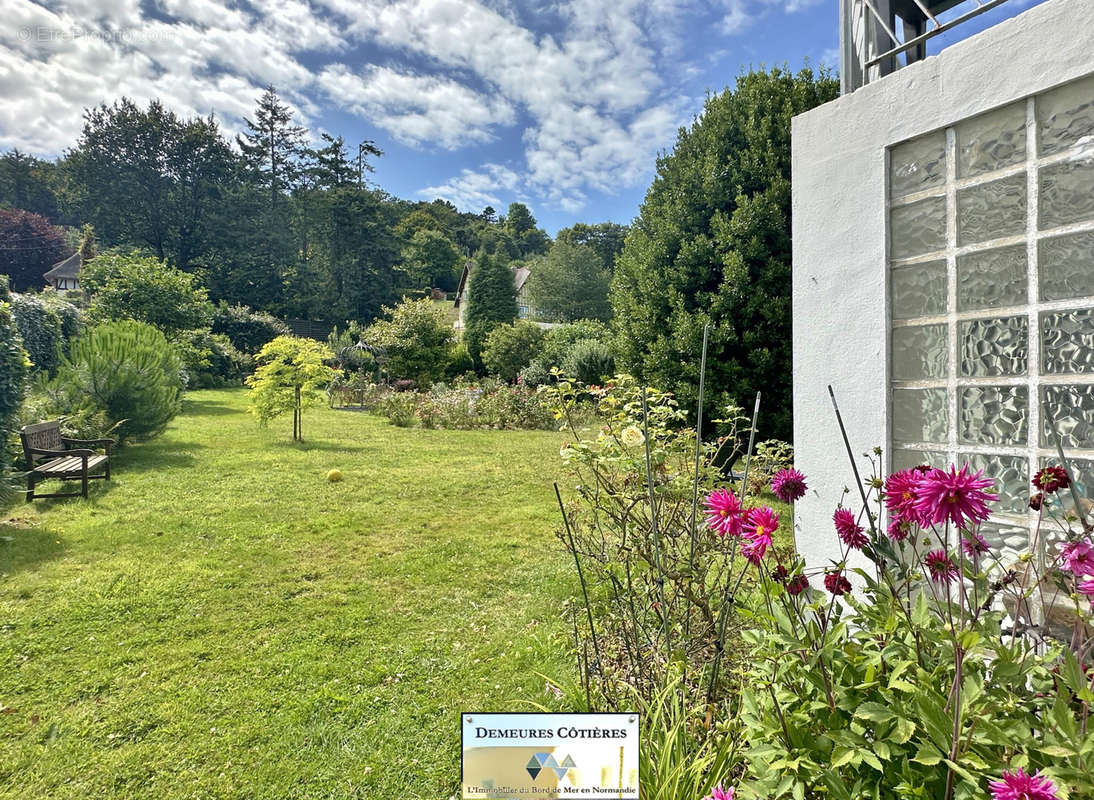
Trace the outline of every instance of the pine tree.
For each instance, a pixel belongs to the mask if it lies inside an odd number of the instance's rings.
[[[518,315],[513,275],[500,254],[491,255],[484,250],[478,255],[470,276],[466,300],[467,304],[466,323],[464,338],[470,353],[477,364],[481,364],[481,352],[487,336],[498,325],[512,322]]]
[[[292,110],[280,100],[274,87],[268,86],[258,101],[254,120],[244,118],[249,132],[237,136],[237,142],[245,160],[259,182],[269,193],[271,204],[276,205],[291,188],[299,176],[299,162],[304,149],[306,128],[293,124]]]

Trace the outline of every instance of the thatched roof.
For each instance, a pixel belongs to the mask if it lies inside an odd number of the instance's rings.
[[[45,280],[50,280],[64,278],[77,278],[82,264],[81,254],[78,251],[69,257],[53,265],[51,269],[44,274]]]

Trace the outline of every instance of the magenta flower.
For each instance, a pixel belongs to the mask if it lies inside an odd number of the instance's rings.
[[[927,552],[924,561],[931,578],[937,582],[948,584],[958,577],[957,569],[953,562],[943,549]]]
[[[825,588],[834,595],[839,596],[851,591],[851,583],[839,571],[826,573],[824,580]]]
[[[723,488],[712,491],[707,497],[704,503],[708,526],[721,537],[728,536],[735,537],[741,534],[744,521],[744,511],[737,496]]]
[[[1077,542],[1065,542],[1060,547],[1060,552],[1067,569],[1077,577],[1089,575],[1094,575],[1094,546],[1084,540]]]
[[[793,468],[779,470],[773,477],[771,483],[772,491],[779,500],[788,503],[794,502],[804,496],[807,488],[804,474]]]
[[[1071,482],[1067,473],[1063,467],[1057,466],[1049,466],[1042,469],[1035,474],[1032,482],[1033,486],[1046,494],[1050,494],[1054,493],[1059,489],[1068,488]]]
[[[893,473],[885,481],[883,493],[887,508],[897,518],[905,521],[914,522],[918,521],[918,515],[915,509],[915,504],[918,497],[918,486],[924,475],[917,469],[908,469]]]
[[[758,565],[772,542],[772,537],[779,525],[779,519],[778,514],[768,507],[748,509],[743,528],[743,536],[746,540],[741,547],[741,554],[752,563]]]
[[[726,789],[720,784],[714,788],[711,794],[703,800],[734,800],[734,789],[731,787]]]
[[[805,589],[809,588],[809,582],[807,577],[803,574],[797,574],[787,583],[787,593],[793,596],[796,596],[802,593]]]
[[[930,524],[939,524],[948,520],[960,529],[982,521],[991,514],[987,504],[996,500],[998,496],[986,490],[993,486],[991,480],[982,477],[982,470],[970,475],[967,462],[959,471],[952,464],[948,472],[937,468],[924,475],[917,488],[918,496],[913,506],[923,522]]]
[[[833,520],[838,537],[850,548],[859,550],[870,541],[864,533],[863,528],[856,523],[854,512],[844,508],[838,508],[833,515]]]
[[[1093,602],[1094,602],[1094,577],[1087,577],[1078,581],[1076,588],[1078,593],[1083,595]]]
[[[913,526],[912,522],[898,518],[894,518],[890,523],[887,530],[888,537],[895,542],[899,542],[903,541],[911,534]]]
[[[1041,776],[1039,770],[1032,775],[1027,774],[1024,769],[1020,768],[1013,772],[1004,771],[1000,780],[988,782],[992,800],[1058,800],[1054,783],[1047,778]]]
[[[978,533],[968,533],[962,538],[961,545],[963,550],[968,557],[975,562],[979,560],[979,556],[988,553],[990,550],[989,546],[985,539]]]

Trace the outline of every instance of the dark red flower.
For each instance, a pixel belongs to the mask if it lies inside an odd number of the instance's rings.
[[[787,592],[793,596],[797,596],[809,587],[809,582],[804,574],[798,574],[791,579],[787,585]]]
[[[1055,493],[1059,489],[1068,488],[1070,485],[1070,479],[1063,467],[1053,465],[1044,468],[1035,474],[1032,482],[1034,487],[1047,494]]]
[[[781,583],[785,583],[789,575],[789,572],[785,566],[780,562],[772,572],[771,575],[772,580]]]
[[[830,572],[825,575],[824,582],[825,588],[834,595],[839,596],[851,591],[851,583],[839,571],[834,572]]]
[[[1042,507],[1046,498],[1044,493],[1040,492],[1032,496],[1029,501],[1029,507],[1033,510],[1040,510]]]

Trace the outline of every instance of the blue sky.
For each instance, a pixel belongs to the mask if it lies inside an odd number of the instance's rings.
[[[238,131],[264,85],[273,84],[312,132],[342,135],[353,150],[361,139],[373,139],[386,153],[375,164],[374,182],[394,195],[410,199],[447,198],[463,210],[479,212],[488,204],[503,212],[512,200],[526,203],[549,233],[578,221],[628,223],[635,216],[654,171],[656,154],[671,148],[678,128],[701,110],[705,94],[731,84],[740,71],[754,65],[836,64],[839,8],[836,0],[397,0],[59,0],[45,4],[22,0],[4,0],[5,18],[0,37],[0,146],[52,157],[76,141],[83,108],[125,95],[143,103],[155,96],[183,115],[215,113],[228,134]],[[1019,12],[1038,0],[1011,0],[973,25],[972,31]]]

